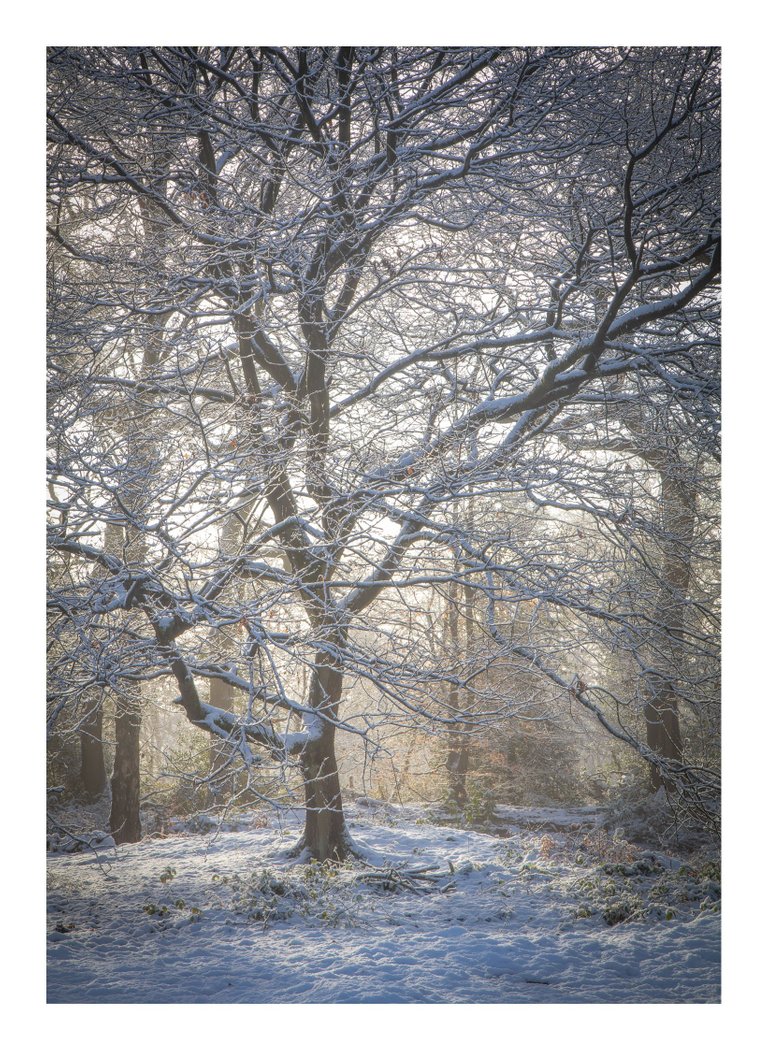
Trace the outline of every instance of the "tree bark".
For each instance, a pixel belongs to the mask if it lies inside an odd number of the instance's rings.
[[[457,807],[464,808],[468,801],[467,778],[470,760],[469,738],[466,733],[458,732],[449,734],[446,767],[448,778],[448,788],[449,800]],[[447,639],[450,649],[454,673],[457,674],[462,665],[461,650],[459,595],[458,575],[460,568],[458,557],[454,553],[453,566],[456,577],[448,584]],[[466,608],[464,616],[465,632],[465,657],[467,656],[471,640],[470,618],[471,614],[471,589],[464,588]],[[461,710],[460,689],[455,679],[448,684],[448,704],[451,712],[458,714]]]
[[[79,730],[81,759],[80,770],[80,778],[85,796],[92,800],[100,797],[106,788],[107,778],[103,745],[103,695],[97,694],[87,699],[86,712]],[[104,548],[107,553],[116,555],[120,553],[124,534],[122,528],[113,522],[108,522],[105,527]],[[91,572],[91,580],[101,580],[105,574],[102,567],[96,565]]]
[[[116,697],[116,713],[115,720],[116,748],[113,775],[111,780],[112,802],[110,817],[110,830],[117,844],[141,840],[141,827],[139,806],[140,800],[140,739],[141,717],[140,695],[136,694],[130,696],[120,695]]]
[[[446,765],[449,778],[449,797],[451,802],[462,809],[468,802],[467,782],[467,775],[469,767],[469,751],[467,738],[460,734],[451,734],[449,738],[448,755]]]
[[[691,556],[695,526],[695,496],[685,483],[671,475],[668,470],[661,473],[661,503],[666,537],[662,568],[664,587],[657,617],[665,626],[669,638],[668,667],[664,675],[651,677],[649,684],[650,696],[645,705],[646,738],[649,748],[664,760],[680,763],[683,753],[683,745],[674,680],[680,673],[680,663],[683,659],[682,644],[686,606],[691,574]],[[662,787],[670,790],[675,786],[656,766],[650,765],[650,787],[655,791]]]
[[[342,861],[355,852],[347,830],[343,809],[337,762],[335,752],[335,729],[329,725],[323,732],[320,738],[310,743],[302,754],[301,763],[304,780],[306,813],[304,834],[298,848],[300,852],[306,851],[310,858],[320,861]]]
[[[301,754],[301,768],[304,780],[305,800],[305,830],[294,851],[297,856],[306,853],[311,859],[319,861],[342,861],[356,852],[346,827],[335,748],[335,724],[318,716],[319,726]],[[341,697],[343,672],[337,659],[327,653],[320,653],[315,663],[310,686],[309,704],[315,710],[335,722]],[[341,648],[345,640],[345,631],[332,631],[330,638],[335,647]]]
[[[102,734],[103,714],[101,698],[95,698],[89,704],[79,730],[81,762],[80,767],[80,780],[84,794],[88,800],[98,799],[105,791],[107,782]]]
[[[236,777],[232,769],[232,751],[228,744],[217,737],[213,737],[209,749],[209,778],[208,791],[209,799],[212,804],[227,803],[236,789]],[[235,712],[235,690],[230,684],[214,678],[210,684],[210,704],[227,712]]]

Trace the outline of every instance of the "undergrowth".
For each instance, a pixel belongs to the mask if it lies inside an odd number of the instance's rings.
[[[691,865],[670,868],[652,854],[646,854],[633,861],[606,862],[574,881],[570,889],[579,902],[574,911],[575,918],[586,918],[597,915],[609,926],[631,921],[652,920],[672,920],[684,913],[719,912],[721,899],[720,864],[713,860],[704,861],[699,867]]]

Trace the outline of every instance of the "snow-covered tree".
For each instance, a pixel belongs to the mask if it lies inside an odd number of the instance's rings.
[[[491,668],[513,658],[594,708],[589,681],[561,679],[539,631],[528,648],[499,627],[516,602],[535,600],[595,624],[629,619],[633,611],[586,599],[592,562],[550,529],[518,538],[502,517],[507,498],[569,510],[562,494],[576,492],[609,532],[625,528],[625,477],[596,492],[577,444],[625,378],[635,397],[669,400],[713,428],[711,368],[718,313],[718,55],[704,48],[58,48],[49,52],[50,319],[52,630],[58,652],[56,704],[61,711],[85,688],[106,686],[127,697],[133,684],[172,675],[186,719],[262,768],[299,766],[305,787],[306,823],[302,845],[313,858],[342,858],[349,850],[334,744],[338,732],[375,743],[375,713],[349,704],[351,684],[371,683],[398,718],[454,734],[503,720],[519,703]],[[450,666],[440,659],[427,595],[471,589],[473,614],[493,644]],[[233,710],[204,700],[203,682],[236,692]],[[679,651],[688,642],[677,621],[669,626]]]

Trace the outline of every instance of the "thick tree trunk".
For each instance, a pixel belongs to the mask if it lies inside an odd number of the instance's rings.
[[[663,760],[678,762],[682,759],[682,742],[676,698],[668,686],[664,686],[658,692],[652,701],[647,702],[644,709],[647,743],[650,749]],[[656,791],[662,786],[670,790],[674,788],[674,781],[666,778],[658,767],[650,765],[650,781],[652,790]]]
[[[141,719],[140,696],[135,694],[131,696],[117,696],[115,724],[116,746],[113,775],[111,780],[112,802],[110,817],[110,830],[117,844],[141,840],[141,828],[139,808],[140,798],[140,737]]]
[[[80,768],[80,780],[84,795],[90,800],[98,799],[104,792],[107,784],[102,734],[103,716],[101,698],[97,697],[89,703],[87,710],[79,729],[81,763]]]
[[[335,725],[318,717],[318,727],[314,737],[308,742],[301,755],[301,767],[304,780],[305,798],[305,830],[293,853],[297,855],[306,854],[309,858],[319,861],[342,861],[355,852],[344,817],[338,768],[335,751]],[[323,653],[318,656],[313,670],[309,696],[310,707],[332,720],[336,719],[341,696],[343,673],[341,667],[333,657]],[[329,636],[329,640],[340,649],[345,639],[345,633],[336,629]]]
[[[298,849],[317,861],[342,861],[354,851],[346,826],[343,810],[334,739],[335,733],[333,727],[327,727],[319,739],[310,743],[302,755],[302,770],[304,778],[306,812],[304,833]]]

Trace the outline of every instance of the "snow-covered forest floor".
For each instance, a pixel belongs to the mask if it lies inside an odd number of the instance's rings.
[[[711,851],[672,855],[640,846],[604,829],[598,809],[499,808],[491,833],[446,826],[435,807],[395,806],[363,799],[348,807],[351,831],[366,860],[337,867],[291,863],[285,851],[298,837],[298,819],[267,822],[262,814],[217,825],[206,819],[177,822],[171,834],[114,849],[107,838],[69,853],[74,844],[56,833],[49,838],[48,999],[49,1003],[715,1003],[720,997],[720,867]]]

